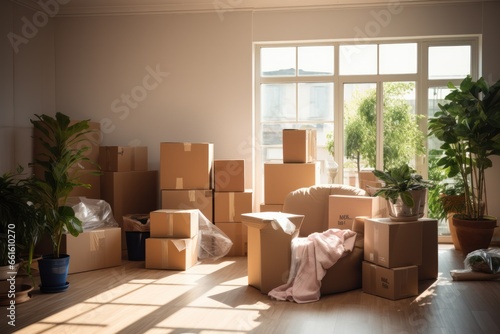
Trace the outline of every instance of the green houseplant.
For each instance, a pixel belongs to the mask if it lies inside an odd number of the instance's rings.
[[[500,155],[500,81],[490,86],[483,77],[474,82],[468,75],[461,83],[459,88],[449,82],[448,87],[453,90],[446,96],[447,104],[439,104],[440,109],[428,123],[429,135],[433,135],[442,142],[443,155],[437,164],[446,170],[449,177],[459,176],[463,183],[464,191],[465,213],[458,213],[453,216],[453,221],[462,250],[466,254],[474,250],[488,247],[496,225],[496,218],[487,215],[487,206],[485,170],[492,167],[491,156]]]
[[[415,170],[407,164],[403,164],[385,171],[374,169],[373,174],[383,183],[382,187],[378,188],[373,196],[381,196],[387,200],[390,219],[397,221],[412,221],[422,217],[426,202],[426,197],[427,189],[432,187],[432,183],[423,179],[421,175],[417,174]]]
[[[89,160],[84,153],[91,148],[81,144],[86,134],[90,132],[89,127],[89,120],[71,122],[69,117],[59,112],[53,117],[46,115],[35,115],[36,119],[30,121],[34,127],[34,140],[42,147],[41,152],[34,158],[34,166],[42,171],[42,175],[37,177],[36,184],[40,208],[46,221],[46,230],[51,238],[53,250],[52,254],[45,254],[39,261],[41,288],[45,292],[58,292],[66,289],[68,285],[66,281],[69,258],[69,254],[61,254],[60,247],[63,234],[68,233],[76,237],[83,231],[82,223],[75,215],[73,208],[66,204],[68,197],[73,189],[80,186],[89,188],[90,185],[79,182],[77,171],[78,165],[85,161]],[[61,277],[47,279],[44,274],[57,272],[62,272]],[[52,262],[57,268],[52,270]],[[65,271],[60,269],[66,267]]]

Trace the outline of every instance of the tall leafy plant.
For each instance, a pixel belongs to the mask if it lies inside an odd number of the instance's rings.
[[[34,161],[35,167],[39,167],[43,173],[37,180],[36,187],[39,198],[39,204],[45,218],[47,230],[51,238],[53,247],[53,256],[57,259],[60,255],[60,247],[62,235],[67,232],[76,237],[83,231],[82,222],[75,215],[73,208],[66,204],[69,195],[75,187],[83,187],[90,188],[89,184],[80,183],[77,172],[80,163],[89,160],[84,153],[91,148],[81,144],[85,139],[85,135],[89,133],[89,119],[72,123],[67,115],[57,112],[54,118],[48,115],[35,115],[36,119],[30,120],[35,129],[35,139],[43,148]]]
[[[459,88],[449,82],[448,87],[453,90],[444,99],[450,102],[443,105],[439,104],[440,109],[428,123],[429,135],[433,135],[442,142],[441,148],[445,152],[436,164],[446,170],[450,178],[460,175],[464,189],[466,210],[460,217],[465,219],[482,220],[487,212],[486,183],[485,170],[492,167],[491,156],[500,155],[500,80],[490,86],[483,77],[474,82],[469,75],[461,83]]]

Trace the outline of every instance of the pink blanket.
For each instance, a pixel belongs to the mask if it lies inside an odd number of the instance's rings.
[[[320,299],[320,293],[321,281],[326,274],[326,270],[335,264],[339,259],[352,251],[355,241],[356,233],[351,230],[330,229],[321,233],[318,232],[310,234],[307,238],[296,238],[292,240],[292,258],[290,272],[288,282],[272,290],[267,295],[278,300],[283,300],[294,301],[298,303],[306,303],[316,301]]]

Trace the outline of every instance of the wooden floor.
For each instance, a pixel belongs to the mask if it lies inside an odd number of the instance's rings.
[[[320,301],[308,304],[274,301],[254,288],[247,285],[247,258],[224,258],[217,262],[199,264],[184,272],[153,270],[142,269],[145,263],[124,261],[122,266],[90,272],[69,275],[70,288],[65,292],[56,294],[43,294],[35,289],[30,300],[16,306],[15,329],[7,324],[6,307],[2,306],[0,333],[85,333],[179,333],[306,333],[310,334],[333,333],[375,334],[380,333],[500,333],[500,281],[452,281],[449,270],[463,268],[463,255],[446,245],[441,245],[439,252],[439,278],[434,281],[421,282],[421,293],[418,297],[392,301],[364,293],[360,290],[322,297]]]

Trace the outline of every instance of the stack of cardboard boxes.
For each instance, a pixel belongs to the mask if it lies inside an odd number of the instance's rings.
[[[253,212],[253,192],[250,190],[245,190],[244,170],[244,160],[214,160],[214,222],[217,227],[230,238],[233,243],[232,247],[226,256],[247,256],[247,228],[242,223],[241,213]]]
[[[290,192],[303,187],[307,187],[315,185],[319,183],[320,173],[320,165],[316,158],[316,129],[284,129],[282,133],[283,145],[283,163],[274,163],[270,162],[264,164],[264,202],[260,208],[260,212],[269,211],[281,211],[285,198]]]
[[[158,171],[154,170],[148,170],[148,151],[147,147],[116,146],[101,146],[99,152],[99,162],[102,172],[100,179],[101,198],[110,204],[115,219],[122,228],[123,226],[123,216],[130,214],[143,214],[158,209],[157,193],[158,189]],[[124,254],[127,248],[126,237],[126,232],[122,230],[122,247]]]
[[[185,270],[196,264],[198,257],[199,229],[199,211],[194,209],[188,210],[174,210],[162,209],[150,212],[150,238],[146,239],[145,262],[145,268],[152,269],[162,269]]]
[[[401,299],[418,295],[418,280],[436,279],[438,267],[437,220],[422,218],[416,221],[406,222],[399,222],[386,218],[365,219],[364,259],[362,267],[363,282],[362,287],[364,292],[393,300]]]

